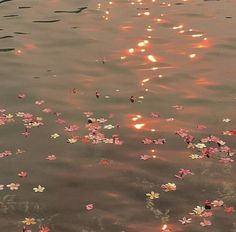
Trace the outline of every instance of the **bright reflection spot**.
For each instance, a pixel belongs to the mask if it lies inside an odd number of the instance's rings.
[[[143,124],[136,124],[133,126],[137,129],[142,129],[142,127],[146,124],[141,123]]]
[[[140,42],[139,41],[138,46],[141,47],[145,46],[144,42]]]
[[[131,121],[135,121],[143,117],[141,115],[137,115],[131,119],[133,120]]]
[[[193,34],[192,36],[193,38],[202,37],[204,35],[202,34]]]
[[[132,54],[133,52],[134,54],[134,48],[131,48],[127,51]]]
[[[144,83],[147,82],[151,79],[147,78],[141,81]]]
[[[19,50],[16,50],[15,54],[18,55],[22,55],[23,54],[22,50],[18,49]]]
[[[158,70],[159,68],[158,67],[154,67],[150,70]]]
[[[150,60],[149,61],[153,62],[157,62],[157,60],[153,55],[149,55],[146,57]]]
[[[145,40],[138,43],[139,48],[140,47],[143,47],[147,45],[149,42],[148,40]]]
[[[178,25],[180,26],[176,26],[171,29],[177,30],[175,29],[182,29],[183,27],[183,25]]]
[[[149,16],[150,14],[150,12],[144,12],[144,15]]]
[[[121,60],[125,60],[126,58],[126,56],[121,56],[120,58]]]
[[[156,130],[155,129],[151,129],[151,132],[155,132]]]
[[[191,54],[188,56],[192,59],[196,57],[196,54]]]
[[[163,225],[162,230],[163,230],[167,229],[167,225],[165,225],[167,224]]]

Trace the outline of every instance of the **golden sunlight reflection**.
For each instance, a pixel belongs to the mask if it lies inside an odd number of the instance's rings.
[[[196,58],[196,54],[191,54],[190,53],[189,58],[194,59],[192,58]]]
[[[133,121],[137,121],[139,119],[143,117],[141,115],[137,115],[132,118]]]
[[[167,225],[165,223],[162,228],[162,230],[163,230],[167,229]]]
[[[183,27],[183,25],[178,25],[180,26],[176,26],[172,27],[172,29],[177,30],[178,29],[182,29]]]
[[[151,79],[147,78],[145,79],[144,80],[143,78],[142,83],[145,83],[149,81]]]
[[[162,228],[161,232],[173,232],[168,228],[167,224],[164,224],[162,227]]]
[[[134,48],[130,48],[129,50],[128,48],[128,52],[131,54],[134,53],[135,49],[134,51]]]
[[[135,124],[134,127],[139,130],[140,129],[141,129],[146,125],[143,123],[139,123],[141,124]]]
[[[202,34],[193,34],[192,36],[193,38],[202,37],[204,35]]]
[[[147,57],[149,61],[153,62],[157,62],[157,59],[152,55],[148,55]]]

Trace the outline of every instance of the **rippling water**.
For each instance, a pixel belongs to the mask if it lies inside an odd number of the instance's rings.
[[[24,218],[34,218],[37,224],[25,226],[32,231],[37,231],[44,226],[55,232],[137,232],[224,231],[231,232],[236,231],[235,212],[231,212],[236,205],[235,164],[232,159],[235,146],[235,123],[236,83],[235,79],[236,41],[236,2],[232,0],[191,0],[167,1],[135,0],[99,1],[68,0],[32,1],[1,0],[0,5],[0,99],[1,163],[0,196],[0,223],[2,231],[22,231]],[[208,156],[203,148],[197,148],[200,139],[213,135],[223,140],[218,144],[205,142],[205,146],[228,150],[222,141],[226,142],[231,152],[217,152]],[[189,215],[196,206],[205,206],[205,200],[212,202],[216,200],[225,202],[222,207],[214,207],[204,212],[213,213],[212,217]],[[174,177],[181,168],[190,170],[195,175],[188,175],[181,179]],[[162,184],[176,183],[176,191],[165,192]],[[192,218],[192,224],[183,225],[178,220],[184,217]],[[151,199],[146,194],[152,191],[160,194],[159,199]],[[12,183],[20,183],[19,189],[15,191],[6,186]],[[46,187],[42,193],[35,193],[33,189],[39,185]],[[188,144],[184,140],[189,134],[196,138]],[[181,128],[188,130],[187,135],[176,134]],[[29,176],[20,178],[17,174],[23,171],[27,172]],[[56,155],[56,160],[46,160],[49,155]],[[191,159],[190,154],[197,154],[200,159]],[[33,114],[28,121],[26,113]]]

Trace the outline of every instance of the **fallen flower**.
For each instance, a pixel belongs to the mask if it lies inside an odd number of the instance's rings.
[[[199,144],[194,144],[195,147],[199,149],[207,148],[206,147],[206,145],[202,143],[197,143]]]
[[[205,210],[205,208],[201,206],[198,206],[194,208],[193,213],[194,214],[198,216],[201,216],[202,214]]]
[[[151,192],[146,194],[146,196],[150,198],[151,200],[156,199],[158,199],[160,195],[159,193],[154,193],[156,192],[152,191]]]
[[[46,108],[42,110],[43,112],[48,113],[52,112],[52,109],[50,108]]]
[[[210,217],[214,214],[210,211],[205,211],[200,215],[203,217]]]
[[[25,220],[21,222],[27,225],[31,225],[36,224],[36,222],[35,218],[25,218]]]
[[[54,155],[49,155],[45,158],[48,160],[53,161],[51,160],[56,160],[56,156]]]
[[[225,207],[224,211],[227,213],[231,213],[235,212],[235,211],[234,207]]]
[[[15,183],[10,183],[12,184],[8,184],[7,187],[11,189],[9,190],[18,190],[18,189],[20,185],[21,184]]]
[[[100,164],[105,165],[109,165],[111,163],[110,160],[106,159],[102,159],[101,161],[100,159]]]
[[[60,124],[65,124],[67,122],[65,120],[58,118],[56,121],[57,124],[62,125]]]
[[[79,128],[80,127],[74,124],[73,125],[69,125],[67,128],[66,126],[64,130],[68,132],[73,132],[78,130]]]
[[[189,157],[192,159],[202,159],[203,157],[203,156],[196,154],[191,154]]]
[[[171,191],[175,191],[176,189],[176,184],[174,183],[168,183],[166,184],[162,184],[161,187],[165,192]]]
[[[206,129],[207,127],[204,125],[197,125],[197,129],[202,130]]]
[[[50,232],[50,229],[47,227],[42,226],[42,228],[41,226],[38,232]]]
[[[18,94],[18,98],[20,99],[24,99],[26,96],[27,95],[23,93],[19,93],[21,94]]]
[[[27,177],[28,175],[28,173],[24,171],[20,171],[22,172],[18,173],[18,176],[21,177]]]
[[[38,191],[38,193],[42,193],[45,189],[46,188],[41,186],[41,185],[37,185],[39,186],[32,189],[37,193]]]
[[[60,135],[56,133],[55,133],[50,136],[50,137],[54,139],[58,138],[59,136],[60,138]]]
[[[116,127],[110,124],[109,125],[105,125],[104,128],[105,129],[110,129],[108,130],[113,129]]]
[[[192,222],[192,218],[188,218],[184,217],[178,221],[181,222],[182,225],[190,224]]]
[[[232,120],[228,118],[224,118],[222,121],[227,123],[231,121]]]
[[[223,134],[226,135],[233,136],[231,135],[236,135],[236,130],[232,130],[228,131],[224,131]]]
[[[151,156],[149,155],[144,154],[140,156],[140,159],[143,160],[147,160],[151,158]]]
[[[159,118],[160,117],[160,113],[156,112],[152,112],[151,115],[151,116],[155,118]]]
[[[221,158],[220,158],[219,162],[224,163],[222,164],[226,164],[234,162],[234,160],[228,157],[223,157]]]
[[[41,105],[45,103],[45,101],[43,100],[39,100],[35,101],[35,104],[37,105]]]
[[[184,107],[180,105],[175,105],[171,107],[175,108],[177,110],[182,110]]]
[[[212,225],[211,221],[204,219],[204,221],[199,223],[201,224],[199,225],[203,226],[203,227]]]
[[[185,176],[190,174],[193,175],[195,174],[193,173],[189,170],[187,169],[182,169],[182,168],[177,172],[179,173],[174,176],[180,179],[181,179]]]
[[[224,205],[224,202],[221,200],[215,200],[212,202],[210,203],[214,206],[212,207],[220,207]]]
[[[23,230],[22,232],[33,232],[29,229],[27,229],[24,225]]]
[[[87,204],[86,207],[87,210],[92,210],[94,208],[93,204]]]
[[[68,140],[67,138],[67,143],[73,144],[77,142],[79,140],[76,138],[69,138]]]

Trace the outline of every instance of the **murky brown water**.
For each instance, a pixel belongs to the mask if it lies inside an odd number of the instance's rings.
[[[25,218],[34,218],[37,224],[25,226],[33,232],[49,232],[42,225],[54,232],[162,232],[198,231],[231,232],[236,231],[235,212],[231,212],[236,205],[235,165],[232,152],[235,148],[236,58],[236,2],[232,0],[216,1],[212,0],[166,1],[143,0],[131,1],[89,1],[77,0],[23,1],[0,1],[0,102],[1,162],[0,195],[0,231],[22,231]],[[207,147],[219,148],[217,152],[208,156],[203,148],[198,148],[201,139],[211,135],[219,137],[231,148],[228,152],[218,152],[228,148],[223,144],[203,142]],[[199,215],[189,215],[196,206],[205,206],[205,201],[224,200],[224,206],[207,209]],[[176,132],[183,128],[196,138],[188,144]],[[195,175],[188,175],[181,179],[174,177],[181,168],[190,170]],[[161,186],[168,183],[176,183],[176,191],[165,192]],[[178,221],[184,217],[192,218],[192,224],[183,225]],[[152,191],[160,194],[158,199],[150,199],[146,194]],[[7,186],[11,183],[20,183],[19,190],[11,190]],[[35,193],[33,189],[40,185],[46,188],[43,192]],[[166,144],[156,144],[151,140],[166,139]],[[190,159],[191,154],[204,155],[199,159]],[[27,178],[17,176],[22,171],[28,172]],[[56,160],[47,160],[48,155],[56,155]],[[78,125],[79,129],[70,129],[69,125]],[[91,116],[86,117],[85,112],[94,112]],[[42,121],[35,116],[43,118],[43,125],[36,125]],[[28,121],[26,113],[33,114]],[[101,135],[95,130],[100,126]],[[167,230],[160,229],[167,223]],[[88,125],[95,131],[88,131]],[[207,213],[214,214],[207,218]]]

